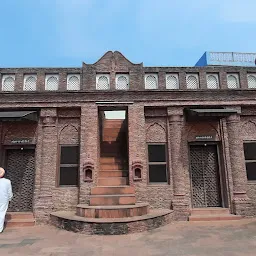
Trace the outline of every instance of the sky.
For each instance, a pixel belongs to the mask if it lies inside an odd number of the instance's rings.
[[[0,11],[0,67],[81,67],[82,62],[90,64],[95,63],[107,50],[119,51],[133,63],[139,63],[143,62],[144,66],[193,66],[205,51],[217,51],[256,52],[256,0],[163,0],[1,0]]]

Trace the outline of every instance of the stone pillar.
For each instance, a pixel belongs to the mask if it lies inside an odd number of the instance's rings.
[[[146,139],[145,130],[145,124],[144,105],[135,103],[133,105],[129,105],[128,110],[128,127],[129,149],[129,183],[131,186],[135,186],[137,199],[139,201],[147,201],[147,197],[146,190],[148,180],[147,171]],[[137,167],[141,169],[141,178],[136,180],[136,177],[134,176],[134,172]]]
[[[95,103],[90,103],[82,106],[81,109],[81,125],[80,132],[81,130],[80,145],[80,186],[79,203],[88,203],[89,199],[90,191],[92,187],[96,186],[97,182],[98,174],[98,161],[100,152],[99,151],[99,141],[98,108]],[[92,171],[92,178],[85,177],[85,173],[88,169]]]
[[[188,202],[185,195],[185,171],[183,167],[182,154],[183,154],[182,145],[182,132],[184,124],[183,109],[175,108],[168,108],[168,116],[169,122],[168,137],[170,148],[171,163],[170,170],[172,171],[173,191],[173,196],[172,205],[174,212],[175,218],[180,220],[184,220],[188,217],[189,211],[189,207]]]
[[[247,181],[245,163],[244,153],[243,146],[243,141],[241,137],[241,128],[240,115],[234,114],[227,118],[227,126],[229,143],[230,161],[232,175],[233,183],[233,210],[235,214],[239,214],[244,215],[246,214],[246,209],[248,206],[249,200],[246,193],[247,187]]]
[[[57,162],[58,143],[57,124],[57,112],[56,108],[47,108],[41,110],[39,131],[38,137],[41,138],[38,142],[42,145],[38,145],[41,150],[37,150],[37,158],[42,158],[36,163],[40,166],[35,167],[37,171],[36,176],[36,180],[41,180],[37,184],[37,195],[35,199],[35,214],[38,221],[46,222],[49,220],[50,214],[54,209],[52,194],[56,184]]]

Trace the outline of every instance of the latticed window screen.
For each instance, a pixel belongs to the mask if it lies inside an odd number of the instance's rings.
[[[219,88],[219,84],[218,75],[216,74],[208,74],[207,77],[207,88],[210,89],[217,89]]]
[[[13,75],[4,75],[2,78],[2,91],[14,91],[15,87],[15,76]]]
[[[256,74],[251,74],[247,76],[248,84],[248,88],[256,88]]]
[[[116,89],[121,90],[125,90],[129,89],[129,84],[128,75],[117,75],[116,80]]]
[[[186,76],[187,89],[198,89],[199,87],[199,81],[198,74],[190,74]]]
[[[227,87],[230,89],[234,89],[239,88],[239,82],[238,75],[236,74],[229,74],[227,77]]]
[[[178,75],[176,74],[170,74],[166,75],[166,89],[177,89],[179,88],[179,84]]]
[[[149,74],[145,76],[145,89],[157,89],[158,87],[157,75],[155,74]]]
[[[67,90],[80,90],[80,76],[78,75],[68,75],[67,80]]]
[[[58,75],[47,75],[46,77],[46,81],[45,90],[49,90],[51,91],[58,90]]]
[[[36,84],[37,80],[36,75],[26,75],[24,78],[24,88],[23,86],[24,91],[35,91],[36,89]]]
[[[96,78],[97,86],[96,84],[96,89],[99,90],[106,90],[110,89],[109,76],[107,75],[98,75]]]

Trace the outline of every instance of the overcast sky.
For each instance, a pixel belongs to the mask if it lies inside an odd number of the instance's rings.
[[[205,51],[223,51],[256,52],[256,0],[216,0],[212,1],[206,0],[129,0],[1,0],[0,25],[1,32],[0,41],[0,67],[58,66],[65,67],[81,66],[82,62],[94,63],[108,50],[117,50],[121,52],[131,61],[135,63],[143,62],[145,66],[193,66]]]

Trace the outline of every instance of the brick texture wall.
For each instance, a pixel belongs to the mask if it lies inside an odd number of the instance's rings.
[[[117,105],[127,107],[128,111],[129,153],[129,175],[130,185],[135,186],[137,200],[150,203],[151,207],[162,208],[171,208],[174,200],[185,205],[186,200],[191,208],[189,164],[189,152],[188,142],[194,142],[197,135],[213,135],[213,141],[219,143],[221,166],[225,177],[227,204],[234,213],[243,206],[247,209],[242,213],[248,216],[250,211],[255,215],[256,189],[254,184],[245,182],[245,174],[243,154],[241,144],[243,140],[255,140],[256,115],[255,106],[256,90],[248,89],[247,74],[256,72],[256,67],[144,67],[142,63],[136,64],[129,61],[120,52],[108,52],[94,64],[83,63],[81,68],[0,68],[0,81],[5,74],[15,74],[15,92],[3,92],[0,87],[0,110],[21,109],[37,109],[40,113],[38,124],[18,123],[0,123],[2,138],[1,150],[15,137],[30,137],[36,147],[35,151],[36,161],[36,172],[34,196],[34,211],[38,220],[47,221],[51,211],[62,209],[73,209],[77,203],[88,203],[90,189],[97,184],[99,165],[99,159],[98,106],[115,108]],[[78,187],[58,187],[59,144],[80,144],[80,178]],[[147,143],[162,142],[167,143],[168,153],[169,183],[162,185],[148,185],[148,178]],[[242,108],[241,121],[239,114],[235,119],[225,118],[215,122],[187,122],[183,109],[196,106],[205,107],[226,107],[238,110]],[[67,74],[81,74],[81,90],[76,92],[66,91]],[[24,74],[37,74],[37,90],[33,92],[22,92]],[[108,73],[110,77],[110,91],[96,91],[96,76],[100,73]],[[45,91],[45,74],[59,74],[59,90],[53,92]],[[119,91],[115,89],[115,74],[128,73],[130,82],[128,91]],[[166,90],[165,77],[167,73],[175,73],[179,75],[180,90]],[[144,77],[145,73],[158,73],[158,90],[145,90]],[[197,73],[201,82],[198,90],[186,90],[186,73]],[[220,89],[216,90],[207,90],[206,73],[215,73],[219,75]],[[241,89],[227,90],[227,73],[235,73],[239,74]],[[139,161],[142,167],[142,180],[134,180],[132,165]],[[84,180],[84,169],[88,167],[92,168],[93,178],[91,182]],[[244,189],[244,183],[246,183],[247,193],[251,202],[250,206],[244,204],[245,200],[244,191],[238,191],[238,188]],[[173,198],[175,194],[182,194],[182,199]],[[173,128],[180,129],[178,139]],[[238,192],[242,192],[244,198],[238,198]],[[237,201],[234,207],[232,205],[235,198]]]

